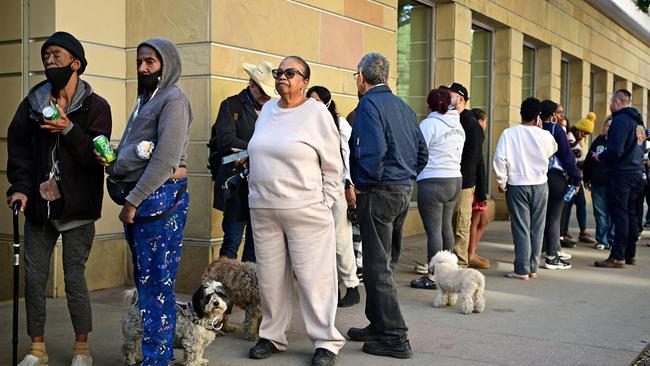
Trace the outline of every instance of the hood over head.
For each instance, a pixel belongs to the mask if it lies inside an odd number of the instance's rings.
[[[161,77],[158,88],[162,89],[168,86],[174,85],[178,80],[181,74],[181,61],[179,53],[174,43],[168,39],[160,38],[153,38],[145,41],[138,45],[138,49],[143,46],[149,46],[158,52],[162,59],[162,69]]]
[[[638,125],[643,125],[643,121],[642,117],[640,113],[636,108],[632,107],[626,107],[614,113],[615,114],[624,114],[633,119],[637,124]]]

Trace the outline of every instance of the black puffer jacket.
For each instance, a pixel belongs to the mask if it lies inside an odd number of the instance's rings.
[[[33,88],[19,106],[8,130],[8,154],[7,175],[11,185],[7,192],[7,197],[18,191],[28,196],[28,201],[25,215],[33,224],[42,225],[50,219],[69,220],[81,220],[98,219],[101,214],[103,192],[104,170],[97,162],[93,152],[93,138],[99,135],[110,137],[112,121],[109,105],[103,98],[94,93],[89,84],[81,80],[68,110],[67,116],[74,126],[66,135],[59,133],[54,134],[40,128],[41,114],[42,109],[49,101],[51,90],[50,84],[46,81],[40,83]],[[47,202],[40,196],[39,189],[40,184],[47,180],[52,167],[53,154],[54,160],[58,160],[61,179],[60,186],[62,198],[50,203],[49,215]]]

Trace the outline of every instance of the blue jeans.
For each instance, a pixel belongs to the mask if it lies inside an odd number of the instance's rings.
[[[538,185],[516,186],[508,185],[506,193],[506,200],[510,216],[511,226],[515,250],[515,255],[514,270],[516,274],[523,275],[527,275],[531,273],[536,273],[539,265],[545,226],[548,195],[548,185],[545,183]]]
[[[607,189],[608,195],[608,205],[615,227],[615,234],[614,241],[609,258],[616,260],[623,260],[627,258],[634,258],[636,253],[636,242],[638,239],[638,232],[636,203],[638,196],[644,190],[644,182],[640,173],[618,173],[609,175]]]
[[[571,217],[572,207],[575,203],[576,207],[576,216],[581,233],[586,230],[587,226],[587,215],[586,200],[583,186],[581,186],[579,191],[575,194],[571,201],[570,201],[564,205],[564,210],[562,218],[562,224],[561,233],[563,234],[569,231],[569,225]]]
[[[224,217],[222,221],[222,228],[224,235],[222,245],[219,254],[220,257],[226,257],[232,259],[237,259],[237,255],[245,229],[245,235],[244,248],[242,256],[242,262],[254,262],[256,261],[252,231],[252,227],[250,221],[235,221]]]
[[[607,186],[591,186],[591,192],[594,216],[596,223],[596,241],[603,244],[612,245],[614,241],[614,226],[609,211],[607,201]]]

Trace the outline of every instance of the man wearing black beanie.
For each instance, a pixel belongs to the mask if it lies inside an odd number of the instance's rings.
[[[18,366],[48,365],[44,336],[46,313],[45,294],[52,251],[60,235],[63,241],[63,264],[66,296],[76,338],[73,350],[72,366],[87,366],[92,365],[87,339],[92,327],[91,307],[85,277],[85,264],[90,252],[95,232],[95,221],[100,218],[103,190],[104,170],[94,157],[93,140],[96,136],[103,135],[110,138],[111,128],[111,114],[109,104],[94,92],[89,83],[78,78],[85,70],[87,63],[83,47],[75,37],[65,32],[55,32],[42,46],[41,53],[46,79],[32,88],[18,107],[8,131],[8,156],[7,175],[11,185],[7,192],[9,207],[18,201],[25,217],[25,302],[27,317],[27,331],[32,341],[30,351]]]

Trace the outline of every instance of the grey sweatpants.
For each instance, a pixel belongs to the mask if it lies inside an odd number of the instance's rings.
[[[87,333],[92,330],[92,320],[91,307],[85,277],[85,264],[89,256],[95,233],[95,223],[88,224],[62,232],[57,231],[51,224],[41,225],[32,225],[28,220],[25,224],[25,301],[27,321],[27,332],[32,337],[43,336],[46,318],[46,302],[45,295],[49,272],[50,262],[53,250],[59,235],[62,235],[63,245],[63,262],[65,289],[69,311],[75,333],[80,334]]]
[[[452,250],[454,246],[454,242],[455,238],[452,223],[453,214],[461,191],[462,181],[462,177],[456,177],[452,178],[430,178],[421,180],[417,182],[418,188],[418,210],[422,220],[427,236],[427,264],[436,253],[442,250]]]

